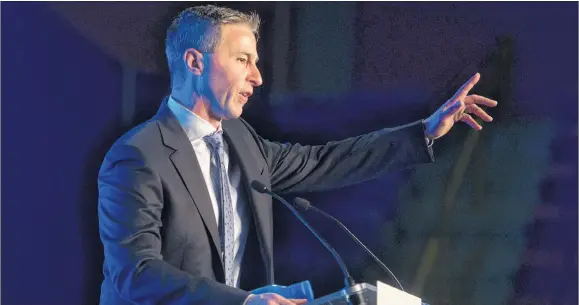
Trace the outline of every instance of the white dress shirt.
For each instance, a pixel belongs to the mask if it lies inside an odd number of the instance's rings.
[[[218,227],[219,227],[220,204],[217,202],[216,192],[219,188],[218,183],[211,175],[211,166],[216,166],[215,159],[211,157],[211,152],[203,137],[221,129],[221,125],[217,129],[209,123],[182,105],[171,97],[168,98],[168,106],[175,116],[186,133],[193,148],[200,166],[209,194]],[[227,143],[224,138],[224,161],[230,184],[229,185],[233,209],[234,225],[234,258],[233,265],[235,286],[239,288],[239,277],[242,258],[248,233],[248,214],[247,197],[242,184],[240,164],[234,164],[230,163],[229,150]]]

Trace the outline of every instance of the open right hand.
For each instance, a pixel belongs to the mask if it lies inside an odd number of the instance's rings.
[[[299,305],[307,303],[307,299],[287,299],[275,293],[264,293],[262,294],[250,295],[244,305]]]

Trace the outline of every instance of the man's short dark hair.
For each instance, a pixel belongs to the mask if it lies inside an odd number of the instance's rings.
[[[214,52],[221,41],[221,26],[227,24],[246,24],[251,28],[257,40],[260,34],[258,34],[260,22],[259,16],[255,13],[251,13],[247,14],[233,9],[211,5],[205,5],[192,7],[184,10],[174,19],[167,31],[165,49],[169,69],[171,76],[171,88],[180,87],[185,78],[185,64],[183,59],[183,55],[186,49],[195,48],[201,52],[210,53]]]

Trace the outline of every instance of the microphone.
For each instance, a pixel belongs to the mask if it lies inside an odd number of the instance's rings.
[[[253,180],[250,185],[255,190],[260,193],[268,194],[282,203],[297,217],[322,244],[334,257],[340,267],[345,278],[344,282],[346,286],[346,289],[351,287],[356,284],[354,280],[351,276],[348,270],[343,261],[339,255],[334,248],[313,229],[310,225],[299,213],[294,207],[281,197],[267,188],[264,184],[256,180]]]
[[[392,277],[398,285],[402,291],[404,291],[403,287],[394,274],[391,270],[362,243],[346,226],[337,219],[331,215],[311,205],[309,201],[300,197],[296,197],[293,201],[294,205],[305,211],[313,210],[330,219],[336,223],[361,247],[374,259],[374,261]]]

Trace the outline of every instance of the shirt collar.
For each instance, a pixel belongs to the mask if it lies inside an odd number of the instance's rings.
[[[173,113],[186,133],[188,137],[191,142],[201,139],[205,136],[215,132],[221,130],[221,123],[217,129],[212,125],[201,117],[194,113],[178,102],[170,96],[169,97],[167,104],[169,108]]]

